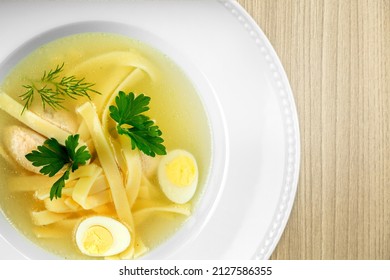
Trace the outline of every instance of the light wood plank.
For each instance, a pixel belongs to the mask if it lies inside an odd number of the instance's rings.
[[[301,131],[302,155],[300,178],[297,195],[290,219],[272,259],[390,259],[390,0],[290,0],[237,0],[257,22],[270,40],[284,65],[292,87],[297,106]]]

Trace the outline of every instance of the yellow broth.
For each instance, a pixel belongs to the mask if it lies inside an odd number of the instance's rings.
[[[26,91],[23,86],[33,80],[39,80],[43,73],[64,63],[64,71],[59,75],[74,75],[78,78],[85,78],[87,82],[95,83],[94,88],[103,95],[91,94],[92,101],[98,107],[102,107],[102,100],[115,89],[138,94],[142,93],[151,97],[150,110],[145,114],[155,121],[163,133],[164,143],[168,151],[175,149],[185,149],[195,156],[199,169],[199,181],[196,195],[191,201],[193,209],[200,196],[208,174],[211,154],[211,140],[209,124],[198,94],[186,75],[176,65],[171,59],[148,45],[121,35],[102,33],[85,33],[62,38],[42,46],[34,51],[19,63],[2,82],[1,89],[14,99],[23,104],[19,96]],[[9,162],[0,156],[0,206],[6,217],[21,233],[46,250],[67,259],[83,259],[88,257],[80,253],[74,242],[74,228],[67,229],[64,236],[56,238],[38,238],[34,235],[30,212],[42,208],[42,202],[36,199],[33,192],[16,192],[9,187],[7,180],[13,176],[25,176],[33,174],[13,162]],[[186,220],[183,215],[156,212],[135,228],[146,246],[152,249],[160,244],[176,232]],[[75,124],[80,125],[80,118],[75,112],[75,108],[89,100],[80,96],[76,101],[69,99],[63,104],[74,118]],[[150,74],[144,76],[137,82],[124,84],[123,88],[117,88],[135,66]],[[0,129],[11,125],[23,125],[0,109]],[[44,111],[37,96],[31,109],[38,115]],[[154,185],[159,186],[155,176],[150,179]],[[161,204],[168,203],[166,198],[161,194]],[[1,139],[2,146],[5,139]]]

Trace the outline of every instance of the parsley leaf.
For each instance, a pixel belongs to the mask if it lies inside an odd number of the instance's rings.
[[[65,146],[62,145],[54,138],[47,139],[42,146],[38,146],[36,150],[33,151],[25,156],[35,167],[42,167],[39,172],[50,177],[54,176],[61,170],[66,167],[64,174],[54,183],[50,191],[50,199],[61,197],[62,190],[65,185],[65,181],[69,179],[70,172],[77,170],[80,165],[84,165],[92,157],[85,145],[77,149],[79,142],[79,134],[68,136],[65,142]]]
[[[46,140],[42,146],[38,146],[37,149],[26,155],[27,159],[32,162],[33,166],[39,167],[42,166],[44,167],[40,169],[40,173],[41,173],[50,177],[54,176],[57,172],[61,170],[68,161],[66,148],[58,143],[57,139],[51,138]]]
[[[116,106],[112,105],[109,108],[111,118],[117,123],[117,130],[119,134],[128,136],[131,140],[132,149],[137,148],[147,155],[154,157],[156,155],[166,155],[166,147],[162,144],[165,141],[160,137],[162,133],[158,126],[155,125],[155,122],[145,115],[140,114],[149,110],[148,106],[151,98],[140,93],[136,98],[133,92],[126,94],[121,90],[115,100]]]
[[[62,189],[65,187],[65,181],[69,179],[70,172],[68,168],[64,173],[53,185],[50,191],[50,197],[51,201],[53,198],[61,198],[62,193]]]
[[[91,157],[91,156],[87,149],[87,146],[85,145],[77,149],[79,137],[78,133],[75,135],[70,135],[65,142],[65,147],[70,160],[71,166],[71,171],[73,172],[78,169],[79,165],[84,165]]]

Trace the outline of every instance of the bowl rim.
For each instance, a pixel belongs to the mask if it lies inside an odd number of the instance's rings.
[[[189,217],[176,233],[167,240],[153,249],[139,259],[162,259],[167,258],[195,239],[208,222],[214,211],[223,191],[226,180],[227,167],[229,162],[229,141],[226,121],[222,107],[213,87],[202,71],[183,54],[157,35],[137,26],[113,21],[91,20],[70,23],[51,28],[34,36],[26,41],[7,56],[0,63],[0,83],[11,69],[26,56],[41,46],[61,38],[83,33],[107,33],[123,35],[142,42],[167,55],[184,73],[195,88],[205,111],[209,123],[211,138],[211,156],[209,170],[202,193],[196,204],[194,213]],[[61,257],[45,250],[34,243],[13,226],[1,207],[0,226],[2,230],[0,237],[13,247],[26,259],[62,259]]]

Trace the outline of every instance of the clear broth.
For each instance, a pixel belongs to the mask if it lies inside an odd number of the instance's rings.
[[[103,94],[108,94],[105,90],[108,79],[115,81],[123,80],[126,76],[127,61],[122,60],[107,62],[102,65],[96,64],[77,70],[77,66],[86,61],[112,52],[131,53],[136,61],[144,62],[153,69],[153,78],[148,77],[128,88],[120,88],[127,93],[131,91],[137,94],[143,93],[151,97],[150,110],[146,114],[156,121],[163,133],[164,143],[168,151],[179,148],[187,150],[193,154],[197,160],[199,171],[199,182],[196,196],[192,201],[194,207],[202,192],[208,173],[211,157],[211,139],[209,123],[201,101],[194,87],[180,68],[165,55],[153,48],[143,43],[121,35],[104,33],[85,33],[62,38],[42,46],[34,51],[20,62],[9,74],[4,80],[1,86],[2,90],[16,100],[20,101],[20,95],[26,90],[22,87],[30,80],[38,80],[44,71],[65,63],[63,74],[75,72],[77,77],[85,77],[87,82],[92,82],[96,84],[94,88]],[[21,176],[32,174],[20,167],[16,167],[0,157],[0,207],[7,218],[21,233],[46,250],[67,259],[84,259],[88,257],[79,252],[73,239],[73,233],[71,229],[66,238],[50,239],[41,239],[36,237],[32,230],[33,226],[30,215],[31,211],[39,209],[40,205],[31,192],[13,192],[6,183],[9,176]],[[186,220],[179,215],[156,214],[140,225],[137,229],[145,244],[151,249],[159,245],[176,232]],[[0,129],[13,124],[24,126],[6,113],[0,110]],[[64,104],[71,114],[77,106],[88,100],[80,98],[76,101],[71,101]],[[38,114],[43,110],[37,98],[33,110]],[[92,94],[92,101],[97,102],[103,97]],[[153,178],[153,183],[158,184],[157,179]]]

